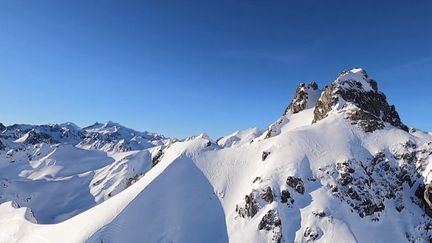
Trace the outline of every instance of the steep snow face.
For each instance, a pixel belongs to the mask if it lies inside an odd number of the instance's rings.
[[[421,163],[428,164],[430,159],[428,155],[432,152],[431,137],[421,139],[396,128],[377,131],[371,134],[367,134],[350,124],[339,114],[334,114],[317,124],[289,129],[283,129],[279,135],[239,147],[206,152],[196,160],[197,165],[203,170],[221,199],[227,218],[228,233],[231,242],[305,242],[315,240],[319,242],[368,242],[407,242],[414,239],[418,242],[425,242],[432,237],[430,230],[418,231],[418,228],[427,227],[431,222],[429,217],[425,216],[421,205],[414,197],[414,193],[419,184],[424,182],[425,174],[418,174],[415,168],[421,168]],[[426,157],[408,158],[413,151],[406,144],[409,140],[428,147],[416,151],[428,151]],[[382,232],[393,232],[388,234]]]
[[[167,242],[228,242],[224,212],[218,198],[214,193],[211,185],[203,174],[187,156],[181,156],[167,167],[164,172],[154,180],[111,222],[96,232],[88,242]]]
[[[396,111],[387,104],[384,94],[378,91],[377,85],[361,68],[342,73],[323,93],[315,105],[309,104],[310,92],[306,103],[294,102],[303,108],[296,112],[288,111],[264,132],[255,128],[233,133],[214,142],[205,133],[182,140],[160,140],[149,148],[130,151],[111,149],[123,139],[128,144],[138,134],[115,123],[99,124],[80,130],[86,135],[100,136],[97,143],[88,142],[77,145],[53,144],[46,140],[34,145],[27,143],[25,135],[33,127],[24,127],[14,133],[7,127],[10,138],[0,137],[6,147],[0,153],[1,201],[0,214],[11,220],[0,217],[0,242],[238,242],[428,242],[432,242],[432,134],[413,129],[408,131],[398,119]],[[21,202],[13,203],[7,201],[15,200],[14,195],[19,195]],[[26,205],[25,199],[27,194],[33,195]],[[35,219],[40,223],[55,223],[49,225],[35,224]]]

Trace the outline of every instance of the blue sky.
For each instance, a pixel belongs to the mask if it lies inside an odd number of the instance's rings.
[[[316,80],[321,86],[331,82],[341,70],[362,66],[379,84],[380,88],[397,108],[404,122],[424,130],[432,130],[432,78],[432,2],[428,0],[408,1],[268,1],[261,0],[197,1],[42,1],[0,1],[0,121],[6,124],[21,123],[43,124],[71,121],[83,127],[98,121],[112,120],[138,130],[148,130],[179,137],[205,132],[215,137],[249,127],[265,127],[279,117],[290,101],[298,82]]]

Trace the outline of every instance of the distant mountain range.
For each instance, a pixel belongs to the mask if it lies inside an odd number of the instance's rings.
[[[177,243],[226,242],[242,243],[285,242],[432,242],[432,134],[409,127],[403,123],[395,107],[389,104],[375,81],[360,67],[341,73],[332,83],[321,89],[315,82],[299,84],[290,103],[280,117],[266,129],[253,128],[232,133],[215,141],[203,134],[179,140],[148,132],[138,132],[113,122],[99,123],[83,128],[70,123],[47,125],[0,125],[0,242],[173,242]]]

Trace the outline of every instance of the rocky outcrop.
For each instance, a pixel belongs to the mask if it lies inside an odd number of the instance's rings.
[[[0,151],[5,149],[6,147],[0,139]]]
[[[367,161],[362,161],[353,159],[337,163],[334,169],[327,168],[322,170],[326,175],[331,175],[337,184],[332,186],[328,186],[334,196],[347,203],[352,207],[352,210],[357,212],[360,217],[371,216],[384,210],[384,201],[390,199],[398,200],[401,196],[402,185],[399,183],[398,176],[399,171],[397,167],[391,167],[389,160],[384,157],[377,159],[377,157],[373,157]],[[378,214],[372,220],[378,220]]]
[[[392,148],[391,156],[382,151],[378,152],[369,158],[361,160],[357,159],[351,159],[336,163],[319,169],[319,174],[318,176],[321,181],[333,181],[335,184],[326,184],[327,187],[333,195],[349,205],[361,218],[369,216],[372,221],[378,221],[381,212],[385,210],[385,206],[393,204],[395,209],[399,212],[405,211],[404,188],[411,188],[418,183],[420,177],[419,173],[425,170],[429,157],[432,153],[432,144],[424,144],[420,146],[408,140],[407,142],[396,145]],[[425,212],[432,217],[432,185],[424,185],[418,187],[416,194],[418,199],[411,197],[414,203],[425,209]],[[388,205],[389,201],[393,202]]]
[[[309,108],[313,108],[317,101],[321,93],[316,82],[312,82],[307,84],[304,83],[300,83],[300,84],[296,90],[294,97],[292,101],[289,106],[285,109],[284,115],[286,115],[291,112],[292,113],[297,113],[301,111]]]
[[[268,203],[272,203],[274,199],[272,190],[270,186],[266,187],[266,188],[261,195],[261,198]]]
[[[291,195],[288,190],[282,190],[281,193],[281,203],[290,203],[288,202],[293,203],[294,201],[295,200],[291,198]]]
[[[272,153],[268,151],[263,151],[261,158],[263,162],[264,161],[265,161],[267,157]]]
[[[423,194],[423,197],[426,204],[426,212],[431,218],[432,216],[432,186],[431,184],[427,184],[425,188],[425,190]]]
[[[6,129],[6,128],[1,122],[0,125],[0,133]]]
[[[258,212],[258,208],[256,204],[256,202],[254,198],[254,194],[252,193],[248,194],[250,195],[245,195],[244,202],[244,207],[236,206],[236,211],[240,217],[244,217],[242,218],[249,217],[253,217]]]
[[[28,134],[28,135],[24,142],[28,144],[35,145],[44,142],[52,144],[58,143],[58,141],[52,138],[49,134],[41,132],[36,132],[35,130],[31,130]]]
[[[290,187],[296,190],[298,193],[303,194],[304,194],[305,188],[304,189],[304,184],[301,178],[296,177],[292,176],[289,176],[286,181],[286,184]]]
[[[342,72],[338,78],[329,86],[327,86],[315,106],[313,123],[314,123],[327,117],[329,112],[333,110],[341,110],[345,111],[346,118],[367,132],[371,132],[382,128],[388,123],[403,130],[408,131],[408,127],[402,123],[394,105],[389,105],[384,94],[378,90],[378,86],[376,82],[368,77],[367,73],[362,69],[353,69],[351,70]]]
[[[160,162],[164,154],[162,147],[161,149],[159,149],[152,159],[152,167],[153,167]]]
[[[272,239],[271,237],[272,242],[279,243],[282,241],[282,223],[277,212],[277,211],[272,209],[267,212],[263,217],[258,225],[258,229],[261,230],[271,231],[272,235]]]
[[[421,201],[423,205],[425,213],[430,217],[432,217],[432,184],[429,184],[431,183],[424,185],[422,182],[417,189],[415,193],[416,195]]]
[[[305,240],[305,242],[311,242],[315,241],[323,234],[321,230],[315,227],[306,227],[305,232],[304,230],[303,236]]]

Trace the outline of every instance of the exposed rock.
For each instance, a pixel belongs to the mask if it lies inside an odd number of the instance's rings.
[[[126,184],[126,188],[130,186],[139,180],[142,176],[142,174],[140,173],[138,174],[137,174],[134,176],[130,178],[129,177]]]
[[[34,145],[39,143],[43,142],[52,143],[50,144],[58,143],[58,141],[57,141],[50,136],[49,134],[41,132],[36,132],[35,130],[31,130],[28,134],[28,135],[24,142],[28,144]]]
[[[6,147],[0,139],[0,150],[4,150]]]
[[[424,185],[425,184],[420,184],[416,191],[416,196],[420,198],[423,203],[426,214],[430,217],[432,217],[432,184],[428,184]]]
[[[408,127],[402,123],[396,110],[393,105],[389,105],[384,94],[378,90],[378,85],[374,80],[370,79],[364,70],[360,69],[354,69],[347,72],[343,72],[330,86],[326,87],[315,107],[314,112],[314,116],[313,123],[325,118],[332,109],[345,110],[346,118],[352,121],[353,124],[356,124],[366,132],[371,132],[384,127],[386,122],[394,126],[402,129],[408,132]]]
[[[278,215],[277,211],[276,211],[272,209],[267,212],[263,217],[258,225],[258,229],[261,230],[272,231],[273,235],[272,238],[272,242],[279,243],[281,242],[282,238],[282,233],[281,226],[282,228],[282,223]]]
[[[152,166],[154,166],[160,162],[164,154],[162,149],[159,149],[155,156],[152,159]]]
[[[326,213],[323,211],[313,211],[312,214],[317,217],[320,217],[321,218],[326,216]]]
[[[132,149],[129,143],[129,142],[124,139],[121,140],[115,145],[114,150],[116,151],[120,151],[124,152],[131,151]]]
[[[249,217],[253,217],[258,211],[258,206],[257,206],[254,198],[253,193],[248,194],[250,195],[245,195],[245,200],[244,198],[245,204],[244,202],[244,207],[239,207],[241,206],[236,205],[236,211],[240,217],[244,217],[242,218]]]
[[[323,177],[332,177],[337,184],[327,186],[331,190],[332,194],[341,199],[341,201],[345,202],[361,217],[369,216],[373,215],[372,220],[378,220],[379,213],[385,209],[384,204],[386,200],[393,199],[397,208],[403,210],[402,190],[403,188],[401,179],[399,175],[401,171],[406,170],[415,177],[415,169],[405,168],[404,162],[401,167],[395,163],[391,165],[389,160],[385,156],[384,152],[379,152],[366,161],[353,159],[337,163],[334,167],[330,166],[320,171]],[[339,188],[334,191],[333,188]]]
[[[1,122],[0,125],[0,133],[6,129],[6,128]]]
[[[272,203],[274,199],[272,190],[270,186],[269,185],[261,195],[261,198],[268,203]]]
[[[269,210],[263,217],[258,226],[258,229],[261,230],[270,230],[275,226],[279,226],[281,225],[281,221],[276,211],[274,210]]]
[[[276,122],[269,126],[268,130],[265,136],[265,139],[267,139],[275,136],[280,134],[281,130],[281,127],[287,123],[288,121],[288,120],[285,116],[281,116]]]
[[[314,109],[314,116],[313,123],[318,121],[324,119],[332,109],[333,106],[336,105],[337,101],[338,101],[337,97],[333,96],[333,88],[330,86],[326,86],[319,99]]]
[[[251,217],[253,217],[257,212],[257,208],[255,204],[254,197],[253,199],[253,194],[250,194],[245,196],[245,202],[246,216]]]
[[[312,227],[307,227],[304,232],[303,236],[305,237],[307,243],[308,242],[312,242],[318,239],[320,236],[322,232],[321,231],[317,229],[313,229]]]
[[[271,154],[271,152],[265,151],[262,153],[262,161],[265,161],[267,157]]]
[[[292,101],[289,106],[285,109],[284,115],[286,115],[290,112],[295,113],[297,113],[305,109],[314,107],[319,97],[321,92],[318,88],[318,86],[316,82],[312,82],[308,84],[302,83],[300,83],[300,84],[296,90],[294,97]]]
[[[292,196],[291,195],[288,190],[282,190],[281,195],[281,203],[288,203],[289,200],[290,203],[294,203],[294,199],[290,197]]]
[[[341,182],[342,186],[345,186],[349,184],[353,181],[353,176],[352,178],[351,173],[354,173],[355,171],[351,166],[351,161],[345,161],[341,163],[337,163],[336,169],[337,167],[337,169],[340,173],[339,181]]]
[[[301,178],[296,177],[292,176],[289,176],[286,181],[287,185],[295,189],[298,193],[303,194],[304,194],[305,188],[304,189],[304,184]]]
[[[378,204],[374,203],[369,199],[365,199],[367,200],[363,201],[361,205],[364,207],[364,215],[367,216],[374,214],[376,212],[380,212],[384,210],[385,208],[383,202],[382,202]],[[362,216],[361,214],[360,216]]]
[[[262,178],[260,177],[256,177],[253,181],[252,183],[261,182],[262,180]]]

